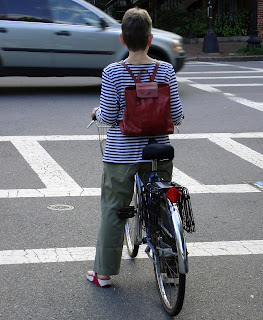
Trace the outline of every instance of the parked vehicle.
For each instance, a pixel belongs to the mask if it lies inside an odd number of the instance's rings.
[[[119,61],[127,57],[128,52],[126,47],[122,46],[118,37],[122,29],[118,22],[101,10],[83,0],[0,0],[0,76],[97,76],[101,76],[102,69],[111,62]],[[178,72],[182,67],[184,62],[184,52],[182,48],[182,38],[178,35],[157,29],[153,29],[154,38],[149,52],[152,57],[170,62]]]

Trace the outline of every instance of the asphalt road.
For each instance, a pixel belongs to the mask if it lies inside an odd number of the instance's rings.
[[[102,167],[96,127],[86,128],[92,108],[99,105],[100,78],[0,78],[0,316],[1,320],[35,319],[40,320],[68,320],[171,319],[165,313],[160,303],[154,280],[153,268],[141,249],[139,259],[129,260],[124,250],[121,273],[113,278],[114,287],[107,289],[99,289],[85,280],[85,272],[92,268],[99,221],[100,176]],[[174,161],[174,179],[190,189],[197,230],[195,234],[187,235],[190,271],[187,277],[186,295],[182,313],[175,319],[184,320],[204,319],[209,320],[261,320],[263,300],[262,281],[263,277],[262,256],[263,252],[262,217],[263,207],[261,183],[263,179],[263,62],[234,62],[222,63],[188,62],[178,75],[179,90],[185,114],[185,119],[179,134],[170,137],[176,153]]]

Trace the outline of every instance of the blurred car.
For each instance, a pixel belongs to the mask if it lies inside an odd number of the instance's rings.
[[[111,17],[91,4],[83,0],[0,0],[0,76],[101,76],[102,69],[110,63],[124,59],[128,56],[127,48],[121,45],[118,35],[121,33],[121,25]],[[182,38],[178,35],[153,28],[154,37],[149,52],[150,56],[170,62],[176,71],[180,70],[184,63],[184,52],[182,48]]]

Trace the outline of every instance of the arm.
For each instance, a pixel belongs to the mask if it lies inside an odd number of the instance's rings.
[[[110,74],[110,70],[111,69],[107,68],[103,70],[102,79],[102,85],[100,99],[100,107],[98,108],[94,108],[91,114],[92,118],[95,114],[98,121],[110,125],[114,125],[118,116],[119,112],[119,108],[118,106],[119,104],[117,92],[116,88],[111,78]]]
[[[175,126],[176,125],[180,125],[184,117],[181,103],[178,91],[178,87],[176,77],[175,72],[172,66],[169,69],[169,78],[171,97],[171,115]]]

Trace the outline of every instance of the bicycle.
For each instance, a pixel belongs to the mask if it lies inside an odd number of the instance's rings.
[[[175,316],[181,311],[183,304],[185,292],[186,273],[188,272],[188,257],[184,230],[191,232],[195,231],[195,225],[192,213],[190,197],[187,189],[171,181],[171,177],[169,173],[165,171],[158,171],[158,161],[165,159],[172,160],[174,157],[174,150],[172,146],[163,144],[151,143],[146,146],[143,151],[143,160],[147,160],[152,163],[152,167],[151,171],[145,172],[141,181],[138,172],[135,176],[133,203],[128,207],[120,208],[117,212],[120,218],[128,219],[125,225],[125,236],[128,253],[134,259],[137,255],[141,244],[147,244],[145,251],[147,255],[153,263],[158,292],[162,304],[167,313],[171,316]],[[97,124],[102,153],[103,153],[102,143],[107,139],[100,132],[106,127]],[[166,176],[167,178],[162,178],[159,176]]]

